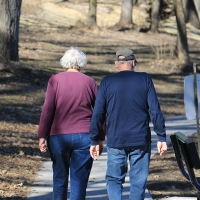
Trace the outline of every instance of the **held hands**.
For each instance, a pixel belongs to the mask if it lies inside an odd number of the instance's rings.
[[[97,160],[99,156],[100,156],[103,151],[103,146],[104,148],[103,143],[103,141],[99,141],[99,144],[97,145],[92,145],[90,148],[90,153],[91,157],[95,160]]]
[[[47,149],[47,140],[44,138],[39,138],[39,148],[42,153],[45,153]]]
[[[167,151],[167,146],[166,142],[157,142],[157,146],[158,152],[161,156],[162,155]]]

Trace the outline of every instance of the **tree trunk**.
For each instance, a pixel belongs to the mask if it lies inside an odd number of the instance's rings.
[[[147,4],[146,0],[134,0],[136,3],[133,2],[133,5],[137,3],[138,5],[143,4]]]
[[[189,18],[188,22],[192,23],[190,24],[199,29],[200,29],[200,22],[197,10],[196,9],[193,1],[189,1]]]
[[[177,26],[177,56],[179,61],[184,67],[187,65],[189,65],[189,54],[187,38],[186,26],[185,22],[185,18],[184,13],[182,0],[174,0],[174,9],[176,18]]]
[[[0,53],[2,57],[6,60],[19,61],[18,50],[19,30],[19,24],[20,16],[21,4],[22,0],[12,1],[14,0],[0,0]]]
[[[119,21],[118,25],[122,27],[127,27],[132,26],[133,22],[132,24],[132,14],[133,0],[122,0],[121,13],[120,21]]]
[[[186,24],[189,20],[189,4],[190,0],[182,0],[183,4],[183,8],[186,22]]]
[[[198,0],[193,0],[197,13],[199,21],[200,21],[200,1]]]
[[[97,0],[89,0],[89,8],[87,21],[87,25],[90,26],[97,26],[96,20],[97,6]]]
[[[9,60],[10,56],[9,55],[9,46],[8,48],[9,39],[8,41],[9,35],[8,27],[9,21],[8,16],[6,10],[9,10],[7,9],[7,5],[6,1],[8,0],[0,0],[0,53],[3,58],[7,60]]]
[[[154,0],[152,5],[151,18],[151,26],[150,31],[154,33],[158,32],[159,15],[160,10],[161,0]]]
[[[133,0],[132,3],[133,1],[133,5],[134,5],[138,4],[138,0]]]
[[[197,28],[200,29],[200,22],[198,17],[198,13],[197,12],[193,1],[189,0],[183,0],[183,7],[185,15],[186,23],[189,23],[187,22],[192,23],[190,24]]]

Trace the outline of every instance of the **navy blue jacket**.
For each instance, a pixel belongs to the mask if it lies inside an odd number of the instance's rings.
[[[96,100],[90,127],[91,139],[91,145],[97,145],[100,137],[102,125],[105,119],[107,125],[106,129],[107,141],[107,147],[121,147],[136,146],[145,145],[151,143],[151,133],[149,125],[150,119],[154,126],[154,130],[158,137],[158,141],[165,142],[166,140],[165,123],[163,115],[161,110],[159,104],[154,86],[151,77],[147,73],[143,72],[126,71],[122,71],[112,75],[110,75],[104,78],[101,83],[98,92]]]

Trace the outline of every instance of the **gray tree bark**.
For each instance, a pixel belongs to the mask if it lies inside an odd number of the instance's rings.
[[[0,0],[0,51],[1,57],[2,57],[7,60],[9,59],[9,53],[8,42],[9,44],[8,37],[9,33],[7,27],[9,23],[8,15],[6,13],[7,8],[6,1],[7,0]]]
[[[193,0],[196,10],[199,21],[200,21],[200,1],[198,0]]]
[[[187,38],[186,26],[185,22],[185,18],[184,13],[182,0],[174,0],[174,9],[176,18],[177,26],[177,56],[180,63],[185,67],[185,66],[190,64],[189,58],[189,54]]]
[[[142,4],[146,4],[147,3],[146,0],[133,0],[133,5],[137,3],[138,5]]]
[[[132,12],[133,4],[133,0],[122,0],[121,13],[120,20],[118,24],[118,25],[122,27],[126,27],[131,25],[133,24],[132,21]]]
[[[151,18],[151,24],[150,31],[154,33],[157,33],[158,32],[159,16],[161,1],[162,0],[154,0],[152,5]]]
[[[18,61],[19,59],[18,51],[19,31],[19,22],[20,18],[21,4],[22,0],[0,0],[0,53],[3,58],[8,61],[10,60],[13,61]]]
[[[97,13],[96,15],[97,11],[97,0],[89,0],[89,8],[87,20],[87,25],[90,26],[97,26],[96,17]]]
[[[190,24],[197,28],[200,29],[200,22],[197,11],[194,4],[194,1],[188,0],[183,0],[183,7],[185,15],[186,23],[189,23],[187,22],[192,23]]]

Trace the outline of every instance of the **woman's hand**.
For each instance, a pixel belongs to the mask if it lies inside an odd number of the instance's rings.
[[[47,150],[47,140],[44,138],[39,138],[39,148],[42,153],[45,153]]]
[[[103,141],[99,141],[99,144],[97,145],[92,145],[90,148],[90,153],[91,157],[95,160],[97,160],[99,156],[100,156],[103,151],[104,146]]]

